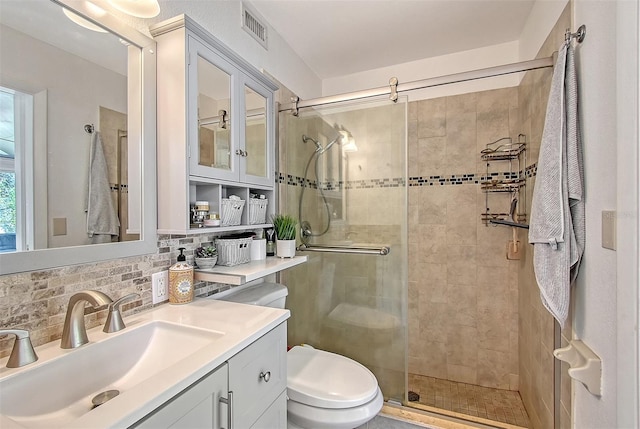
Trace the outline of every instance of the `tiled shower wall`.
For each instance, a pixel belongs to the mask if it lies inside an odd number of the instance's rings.
[[[556,326],[553,318],[542,305],[533,269],[533,248],[529,245],[525,245],[523,257],[519,262],[518,279],[520,293],[518,309],[519,313],[519,359],[520,393],[528,412],[532,428],[571,428],[571,384],[567,372],[568,366],[564,364],[560,373],[561,393],[559,398],[554,397],[554,358],[552,353],[555,347],[554,342]],[[552,74],[551,68],[527,73],[518,88],[520,122],[523,132],[530,136],[529,155],[530,164],[537,161],[544,125],[545,115]],[[571,27],[571,1],[566,7],[538,54],[537,58],[548,57],[557,51],[564,39],[564,31]],[[571,316],[570,312],[569,321],[562,332],[563,346],[572,337]],[[531,208],[531,198],[536,178],[532,178],[527,185],[527,206]],[[554,411],[557,407],[559,421],[554,423]]]
[[[409,104],[408,152],[409,164],[409,307],[408,312],[409,334],[409,373],[496,388],[517,390],[519,386],[518,359],[518,262],[506,260],[506,245],[513,235],[510,228],[485,226],[480,216],[485,210],[485,196],[480,189],[479,182],[486,173],[486,165],[479,157],[486,144],[508,136],[516,139],[519,133],[518,88],[502,89],[413,102]],[[509,201],[504,199],[495,203],[508,205],[492,211],[508,212]]]

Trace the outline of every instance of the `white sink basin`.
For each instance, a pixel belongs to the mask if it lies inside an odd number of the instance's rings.
[[[41,428],[62,427],[91,411],[93,407],[92,399],[99,393],[109,390],[118,390],[121,394],[134,389],[138,385],[156,375],[162,377],[163,371],[224,336],[224,333],[160,321],[153,321],[142,325],[130,327],[116,334],[109,334],[102,340],[65,352],[50,360],[35,363],[14,375],[0,379],[0,414],[25,428]]]

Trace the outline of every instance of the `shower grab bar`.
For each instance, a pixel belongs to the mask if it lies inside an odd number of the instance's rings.
[[[317,252],[340,253],[363,254],[371,254],[385,256],[390,253],[390,247],[388,246],[373,247],[365,246],[352,246],[348,247],[344,246],[318,245],[313,245],[309,246],[302,243],[297,249],[299,251],[313,251]]]

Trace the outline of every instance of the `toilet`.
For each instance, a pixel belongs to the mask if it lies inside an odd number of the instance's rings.
[[[371,371],[359,363],[344,356],[306,346],[293,346],[287,354],[287,408],[289,429],[352,429],[362,425],[375,417],[383,407],[383,397],[376,378]],[[279,308],[284,308],[288,291],[283,284],[265,282],[242,288],[235,288],[220,294],[216,299],[241,303]]]

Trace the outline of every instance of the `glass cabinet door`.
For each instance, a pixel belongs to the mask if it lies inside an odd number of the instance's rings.
[[[244,145],[244,151],[241,163],[241,172],[243,180],[250,183],[272,185],[273,181],[270,167],[272,162],[272,151],[269,145],[270,139],[269,133],[272,132],[269,119],[274,114],[271,109],[272,99],[270,92],[259,86],[244,83],[244,133],[243,137]]]
[[[214,52],[197,41],[190,39],[189,82],[189,125],[192,135],[190,139],[191,175],[210,177],[232,180],[237,179],[239,169],[234,165],[235,151],[234,136],[237,126],[234,121],[233,79],[234,67]]]
[[[262,177],[267,177],[267,138],[266,115],[267,99],[249,87],[245,85],[245,143],[246,165],[246,174]]]

